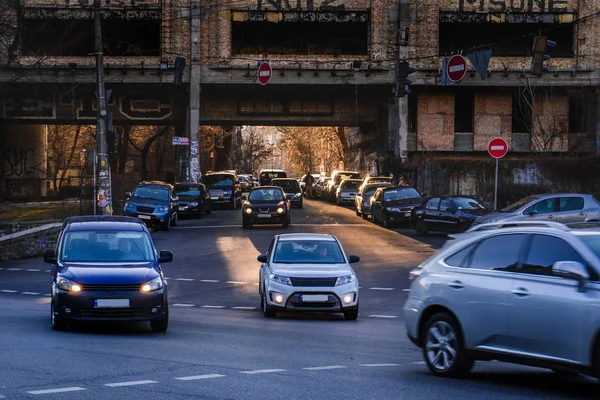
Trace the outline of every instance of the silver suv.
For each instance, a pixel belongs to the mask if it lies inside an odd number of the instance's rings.
[[[587,229],[553,222],[532,222],[482,224],[462,234],[453,235],[454,239],[410,274],[411,283],[410,294],[404,306],[408,337],[422,350],[426,364],[433,373],[440,376],[460,376],[470,371],[475,360],[498,360],[548,368],[558,371],[568,371],[600,376],[600,243],[600,225],[595,224]]]

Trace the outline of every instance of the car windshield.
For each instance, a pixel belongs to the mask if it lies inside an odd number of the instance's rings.
[[[361,175],[358,173],[338,173],[335,177],[335,183],[339,183],[343,180],[352,179],[361,179]]]
[[[392,178],[384,177],[372,177],[367,181],[370,183],[387,182],[392,182]]]
[[[340,187],[344,189],[356,189],[360,186],[361,182],[359,181],[346,180],[341,183]]]
[[[456,205],[459,210],[484,210],[488,208],[483,204],[477,200],[472,198],[453,198],[452,200]]]
[[[175,189],[176,193],[181,196],[200,196],[200,188],[196,186],[193,186],[189,185],[185,186],[181,185],[182,186],[176,186]]]
[[[217,187],[229,187],[233,186],[233,178],[231,175],[221,174],[216,174],[212,175],[205,175],[203,181],[206,186]]]
[[[274,186],[278,186],[282,188],[286,193],[296,193],[300,192],[300,189],[297,181],[295,180],[275,180],[270,183]]]
[[[413,188],[395,188],[397,189],[392,189],[384,191],[384,201],[393,201],[409,199],[420,199],[421,197],[417,190]]]
[[[66,233],[62,242],[60,259],[65,262],[151,262],[155,259],[155,255],[149,235],[145,232],[135,231],[113,230],[103,230],[97,231],[72,231]]]
[[[582,241],[586,243],[593,252],[599,257],[600,257],[600,233],[586,234],[588,233],[585,234],[577,235]]]
[[[364,196],[373,196],[375,192],[376,192],[379,187],[375,187],[371,188],[367,188],[364,193]]]
[[[264,189],[257,189],[252,191],[249,196],[249,201],[280,201],[284,200],[284,196],[281,190],[272,188],[270,189],[262,188]]]
[[[335,264],[344,263],[345,261],[342,251],[337,241],[314,240],[279,240],[275,248],[273,261],[276,263],[297,264]]]
[[[133,194],[133,196],[140,198],[157,200],[164,201],[169,201],[169,191],[167,188],[161,187],[139,186],[141,187],[136,188]]]
[[[285,172],[263,172],[262,174],[261,172],[260,179],[263,180],[270,180],[278,178],[286,178],[287,176]]]
[[[509,206],[500,210],[500,212],[513,212],[530,203],[537,199],[537,197],[530,196],[532,197],[528,197],[524,198]]]

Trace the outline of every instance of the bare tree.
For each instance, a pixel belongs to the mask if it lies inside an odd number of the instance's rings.
[[[149,175],[148,164],[148,156],[153,144],[158,140],[169,132],[171,127],[167,126],[143,126],[138,128],[129,134],[129,142],[133,147],[135,149],[140,152],[141,158],[141,167],[140,180],[147,180]]]
[[[253,174],[257,172],[258,167],[262,161],[266,160],[271,155],[271,150],[267,143],[256,127],[251,127],[245,130],[246,134],[243,138],[243,142],[241,151],[242,163],[242,167],[244,171],[247,171]]]
[[[19,34],[18,25],[20,8],[18,0],[0,0],[0,65],[7,65],[16,59],[19,40]]]
[[[77,149],[82,126],[64,126],[54,125],[49,127],[48,132],[48,141],[49,153],[54,162],[54,167],[49,170],[54,192],[58,193],[61,185],[73,163],[74,156]]]

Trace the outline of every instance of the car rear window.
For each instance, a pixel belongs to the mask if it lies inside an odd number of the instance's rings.
[[[360,181],[345,181],[341,183],[341,187],[344,188],[351,189],[355,189],[359,187],[361,183]]]

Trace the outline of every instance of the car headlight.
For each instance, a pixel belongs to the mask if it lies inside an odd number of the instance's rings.
[[[127,202],[126,202],[124,207],[126,211],[127,210],[133,210],[135,209],[135,205],[131,203]]]
[[[294,198],[300,198],[302,194],[300,193],[296,193],[294,196]]]
[[[336,286],[342,285],[354,282],[356,278],[354,274],[352,274],[343,276],[337,278],[335,285]]]
[[[163,283],[161,277],[157,277],[157,278],[145,283],[141,286],[141,291],[144,292],[150,292],[158,290],[162,288],[163,287]]]
[[[398,207],[386,207],[387,211],[394,212],[400,212],[400,208]]]
[[[189,205],[191,207],[196,207],[198,206],[198,202],[192,201],[194,202],[190,202]]]
[[[252,213],[252,209],[249,207],[247,207],[245,211],[246,215],[247,213],[248,215]]]
[[[291,279],[288,277],[274,274],[270,274],[269,276],[270,280],[274,282],[291,286],[292,284]]]
[[[81,292],[82,289],[80,285],[70,280],[59,276],[57,280],[57,284],[60,289],[71,292]]]
[[[223,194],[226,195],[231,195],[232,191],[233,190],[223,190]]]
[[[167,212],[169,211],[169,207],[167,206],[159,206],[157,209],[158,212]]]

